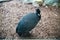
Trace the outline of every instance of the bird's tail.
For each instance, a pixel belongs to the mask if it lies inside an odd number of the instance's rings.
[[[16,32],[20,37],[22,35],[21,31],[20,33],[17,26],[16,31]]]

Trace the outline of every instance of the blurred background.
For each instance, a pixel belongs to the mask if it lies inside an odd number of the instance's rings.
[[[39,8],[41,11],[41,21],[39,21],[39,22],[34,29],[31,30],[31,34],[32,36],[28,38],[60,38],[60,0],[0,0],[0,39],[6,38],[4,39],[9,38],[16,38],[14,39],[22,38],[20,36],[16,34],[16,27],[21,17],[22,17],[30,12],[34,12],[36,8]]]

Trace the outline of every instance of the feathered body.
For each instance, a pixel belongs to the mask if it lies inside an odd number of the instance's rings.
[[[22,18],[21,18],[20,22],[19,22],[17,27],[16,30],[16,31],[19,35],[27,33],[33,29],[37,24],[41,18],[40,11],[40,10],[38,10],[39,12],[34,13],[30,13],[26,15]]]

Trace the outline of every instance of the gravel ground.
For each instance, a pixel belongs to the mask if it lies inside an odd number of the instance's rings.
[[[36,8],[32,5],[30,4],[24,4],[18,1],[11,1],[9,2],[3,3],[1,7],[0,8],[0,14],[2,15],[0,19],[1,19],[0,22],[1,20],[0,25],[0,38],[17,38],[15,39],[21,38],[21,36],[20,38],[16,32],[16,27],[21,17],[22,17],[28,13],[30,12],[34,12]],[[58,9],[54,7],[44,8],[46,7],[40,7],[41,13],[41,17],[42,15],[41,19],[34,29],[31,30],[31,34],[32,36],[28,38],[60,38],[60,9]]]

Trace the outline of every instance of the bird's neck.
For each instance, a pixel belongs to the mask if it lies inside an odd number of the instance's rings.
[[[41,14],[36,12],[36,15],[41,16],[39,15]]]
[[[38,13],[35,14],[40,18],[41,15]]]

